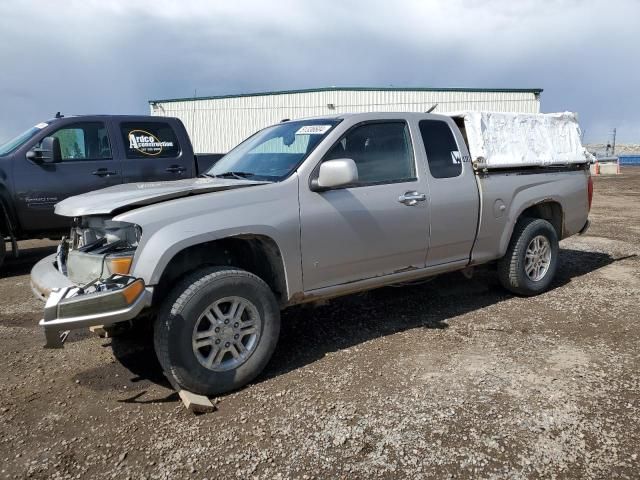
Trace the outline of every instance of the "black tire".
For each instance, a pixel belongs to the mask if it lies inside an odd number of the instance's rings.
[[[217,395],[237,389],[249,383],[265,368],[275,349],[280,332],[280,310],[275,297],[266,283],[258,277],[246,271],[228,267],[208,267],[190,274],[174,288],[162,306],[154,325],[154,345],[157,357],[166,375],[173,381],[188,391],[205,395]],[[204,312],[213,313],[208,308],[217,301],[230,297],[245,299],[259,316],[260,329],[249,349],[250,355],[234,368],[223,371],[215,371],[205,366],[197,355],[193,337],[200,324],[205,321]],[[220,325],[227,335],[234,333],[228,331],[232,326]],[[228,359],[232,352],[226,352],[223,357]],[[215,348],[224,348],[224,342]],[[231,339],[232,346],[238,342]],[[211,331],[215,322],[210,322]]]
[[[524,296],[531,296],[539,294],[548,289],[557,271],[559,249],[557,233],[552,225],[547,220],[532,218],[523,218],[518,221],[515,227],[505,256],[498,261],[498,276],[503,287],[512,292]],[[539,279],[531,278],[526,271],[526,257],[527,249],[537,236],[542,236],[548,241],[550,249],[550,260],[547,270]]]

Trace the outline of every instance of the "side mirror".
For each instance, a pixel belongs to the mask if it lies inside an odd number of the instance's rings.
[[[312,190],[319,191],[335,188],[344,187],[358,182],[358,172],[356,164],[352,159],[344,158],[325,161],[320,166],[318,178],[313,180],[311,186]]]
[[[59,139],[55,137],[45,137],[41,142],[40,147],[36,147],[29,151],[26,156],[29,160],[39,163],[56,163],[62,161],[61,149]]]

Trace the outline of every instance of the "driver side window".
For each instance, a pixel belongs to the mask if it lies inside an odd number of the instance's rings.
[[[407,124],[401,121],[392,121],[390,122],[379,122],[361,125],[352,129],[329,151],[324,160],[347,158],[354,160],[358,170],[358,181],[356,185],[365,185],[402,182],[416,180],[414,157]]]
[[[59,140],[62,158],[63,161],[108,159],[112,158],[110,144],[105,126],[99,122],[86,122],[67,126],[56,131],[51,135]]]

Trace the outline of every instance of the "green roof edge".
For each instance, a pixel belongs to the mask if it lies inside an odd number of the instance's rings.
[[[453,92],[481,92],[504,93],[533,93],[538,95],[544,90],[541,88],[474,88],[452,87],[443,88],[423,87],[325,87],[319,88],[261,92],[214,96],[198,96],[181,98],[161,99],[153,99],[148,101],[149,104],[169,102],[180,102],[198,100],[211,100],[263,96],[308,93],[334,91],[410,91]]]

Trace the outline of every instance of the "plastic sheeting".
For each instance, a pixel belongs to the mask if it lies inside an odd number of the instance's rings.
[[[581,132],[575,114],[569,112],[545,114],[525,114],[486,112],[469,112],[450,113],[452,117],[463,118],[470,153],[473,163],[483,168],[498,168],[561,165],[589,162],[589,157],[581,142]]]

